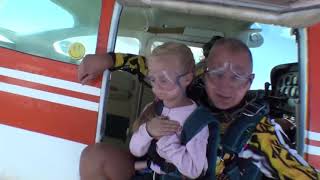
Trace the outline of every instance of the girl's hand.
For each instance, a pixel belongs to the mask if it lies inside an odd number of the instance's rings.
[[[166,117],[160,116],[152,119],[146,123],[146,127],[147,131],[150,135],[152,137],[156,139],[160,139],[162,136],[166,136],[174,134],[180,131],[181,127],[179,123],[176,121],[170,120]]]

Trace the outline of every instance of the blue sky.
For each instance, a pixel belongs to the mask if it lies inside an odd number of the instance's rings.
[[[289,63],[293,62],[297,62],[298,53],[297,49],[297,45],[295,42],[294,36],[290,35],[291,28],[270,25],[260,24],[254,24],[251,28],[261,28],[262,32],[261,33],[264,39],[264,42],[261,47],[257,48],[251,48],[253,56],[254,66],[255,79],[252,85],[251,89],[264,89],[264,82],[270,82],[270,73],[273,67],[279,64]]]

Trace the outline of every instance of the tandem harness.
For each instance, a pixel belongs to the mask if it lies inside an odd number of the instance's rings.
[[[213,163],[208,163],[208,170],[206,174],[202,176],[202,178],[212,176],[215,180],[215,166],[217,150],[219,139],[219,123],[212,115],[211,111],[206,108],[202,106],[200,106],[195,109],[187,119],[184,124],[182,130],[180,138],[181,144],[185,145],[199,132],[208,125],[209,129],[209,136],[207,150],[207,156],[208,162],[215,162]],[[165,174],[163,175],[156,174],[150,175],[154,172],[149,172],[140,177],[136,176],[133,178],[134,180],[151,179],[169,180],[188,179],[182,175],[173,164],[166,162],[165,159],[161,158],[156,151],[156,140],[153,140],[149,148],[147,155],[147,163],[149,168],[151,163],[151,162],[157,164]],[[161,113],[163,108],[163,104],[160,100],[159,102],[155,102],[155,110],[157,115],[161,115]]]
[[[233,120],[222,137],[220,143],[220,125],[219,121],[221,115],[213,113],[203,106],[199,106],[187,119],[183,127],[180,139],[182,144],[186,144],[199,132],[206,126],[208,125],[209,129],[209,136],[207,150],[208,169],[206,173],[198,178],[197,179],[205,180],[226,179],[234,180],[247,179],[254,179],[259,178],[261,174],[256,166],[250,162],[243,161],[238,158],[238,154],[246,144],[250,138],[256,126],[260,121],[268,112],[268,108],[262,99],[258,98],[254,98],[245,105],[232,113]],[[173,164],[167,162],[156,153],[156,142],[154,139],[149,148],[147,156],[147,163],[150,168],[151,161],[152,162],[160,166],[161,170],[168,174],[162,175],[155,174],[155,179],[166,180],[188,179],[181,175]],[[227,154],[231,155],[234,159],[229,163],[226,163],[221,177],[216,177],[216,173],[217,153],[222,157]],[[155,108],[157,115],[161,115],[163,104],[160,100],[160,102],[155,102]]]
[[[258,123],[269,113],[269,109],[267,105],[266,101],[257,95],[252,98],[247,98],[248,100],[246,104],[241,108],[231,114],[233,121],[226,130],[222,137],[220,145],[218,152],[218,156],[222,158],[220,160],[226,165],[223,171],[217,178],[219,180],[221,179],[226,180],[256,180],[261,179],[262,175],[259,169],[249,160],[239,158],[238,155],[243,149],[251,137]]]

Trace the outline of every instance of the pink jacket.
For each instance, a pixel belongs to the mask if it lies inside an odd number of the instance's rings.
[[[159,139],[157,143],[157,150],[158,154],[168,162],[172,163],[176,166],[180,173],[190,178],[195,178],[199,177],[202,173],[206,171],[208,166],[206,155],[206,151],[209,133],[208,127],[205,127],[185,145],[181,145],[180,140],[180,133],[169,136],[164,136]],[[137,157],[144,156],[147,152],[153,138],[149,135],[146,129],[146,123],[140,126],[138,131],[134,133],[131,139],[130,144],[130,150],[133,155]],[[174,108],[169,109],[169,108],[164,107],[162,113],[163,116],[168,116],[172,120],[178,121],[182,127],[187,118],[197,107],[195,103],[191,105]],[[160,170],[160,167],[155,164],[151,164],[151,169],[160,174],[165,173]]]

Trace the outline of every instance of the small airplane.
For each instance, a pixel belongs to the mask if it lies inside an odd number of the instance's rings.
[[[266,68],[257,69],[262,78],[252,91],[262,91],[270,97],[273,113],[288,119],[284,122],[279,122],[290,136],[299,154],[304,155],[305,159],[317,169],[320,170],[320,84],[317,79],[320,75],[319,51],[320,33],[320,0],[306,1],[240,0],[165,0],[89,0],[66,1],[60,0],[25,1],[13,0],[1,0],[0,5],[0,175],[0,180],[74,180],[79,179],[79,160],[81,152],[87,145],[97,142],[113,143],[122,146],[126,146],[128,129],[140,112],[143,106],[154,98],[150,88],[133,76],[123,71],[111,72],[106,70],[101,79],[88,85],[82,85],[77,79],[77,68],[85,54],[117,52],[147,55],[157,46],[166,41],[175,41],[185,43],[192,49],[196,61],[200,63],[203,58],[202,46],[214,36],[235,37],[241,39],[252,49],[254,57],[261,57],[254,66]],[[263,50],[269,42],[278,52]]]

